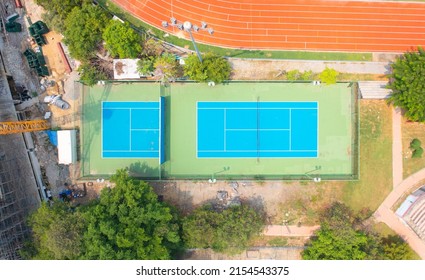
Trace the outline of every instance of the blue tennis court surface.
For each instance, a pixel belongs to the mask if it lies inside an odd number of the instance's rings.
[[[197,102],[197,157],[202,158],[238,158],[265,157],[272,158],[287,157],[302,158],[318,156],[318,102]]]
[[[162,153],[161,148],[163,136],[161,132],[163,129],[163,110],[161,110],[163,103],[161,98],[160,102],[102,102],[102,156],[105,158],[161,158],[162,162]]]

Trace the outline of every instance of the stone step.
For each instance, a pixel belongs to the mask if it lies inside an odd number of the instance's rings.
[[[421,197],[417,199],[411,207],[411,209],[412,209],[408,215],[413,220],[417,219],[417,216],[420,215],[422,210],[425,209],[425,196],[421,196]]]
[[[391,90],[386,88],[387,82],[375,81],[360,81],[362,82],[358,82],[359,88],[360,93],[362,98],[369,99],[383,99],[388,98],[391,93]]]

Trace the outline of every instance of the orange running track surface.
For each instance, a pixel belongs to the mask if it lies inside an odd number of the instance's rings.
[[[207,31],[192,32],[196,41],[205,44],[231,48],[277,50],[313,50],[371,52],[402,52],[414,49],[420,46],[425,46],[425,3],[399,2],[383,2],[315,0],[112,0],[117,4],[141,20],[157,28],[181,37],[189,38],[188,34],[175,27],[162,28],[162,21],[169,21],[172,16],[180,22],[189,21],[200,26],[203,21],[215,30],[211,36]]]

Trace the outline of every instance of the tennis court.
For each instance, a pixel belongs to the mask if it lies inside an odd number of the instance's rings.
[[[103,158],[160,158],[162,137],[161,129],[163,120],[161,107],[162,99],[158,102],[102,102],[102,154]]]
[[[266,158],[295,157],[300,158],[317,157],[318,107],[318,102],[258,102],[197,102],[197,157],[202,158]]]

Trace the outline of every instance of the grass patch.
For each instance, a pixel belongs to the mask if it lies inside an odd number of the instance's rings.
[[[388,237],[390,235],[399,235],[384,223],[380,222],[381,223],[374,224],[373,229],[382,236],[384,237]],[[421,260],[421,257],[409,246],[408,245],[409,251],[408,260]]]
[[[406,178],[411,175],[415,173],[425,167],[425,158],[424,154],[421,158],[412,158],[412,152],[413,150],[409,148],[411,141],[415,138],[419,139],[423,144],[421,145],[425,145],[425,124],[423,123],[406,121],[408,120],[403,117],[401,126],[402,132],[402,138],[403,160],[403,177]]]
[[[343,190],[342,201],[356,211],[366,208],[375,211],[392,189],[392,115],[391,108],[387,105],[385,101],[365,100],[360,100],[360,181],[348,182]]]
[[[340,199],[342,194],[341,189],[347,183],[335,181],[324,181],[319,184],[305,181],[296,183],[300,185],[294,187],[291,191],[291,195],[279,205],[279,211],[277,215],[274,219],[274,224],[282,224],[286,220],[288,225],[295,226],[293,225],[310,226],[320,224],[320,215],[324,209],[331,205],[335,201]]]
[[[288,242],[288,239],[286,238],[276,237],[268,241],[268,245],[270,245],[272,247],[282,247],[287,246]]]
[[[348,61],[373,61],[372,53],[355,53],[333,52],[316,52],[294,51],[277,51],[228,49],[201,44],[197,44],[200,51],[203,52],[213,52],[218,55],[222,56],[242,58],[271,59],[290,59],[313,60],[325,60]],[[98,0],[97,2],[103,7],[120,18],[129,22],[134,28],[140,32],[145,32],[144,30],[158,38],[174,45],[192,50],[194,50],[191,41],[179,38],[172,35],[164,37],[166,33],[141,21],[119,7],[110,0]]]

